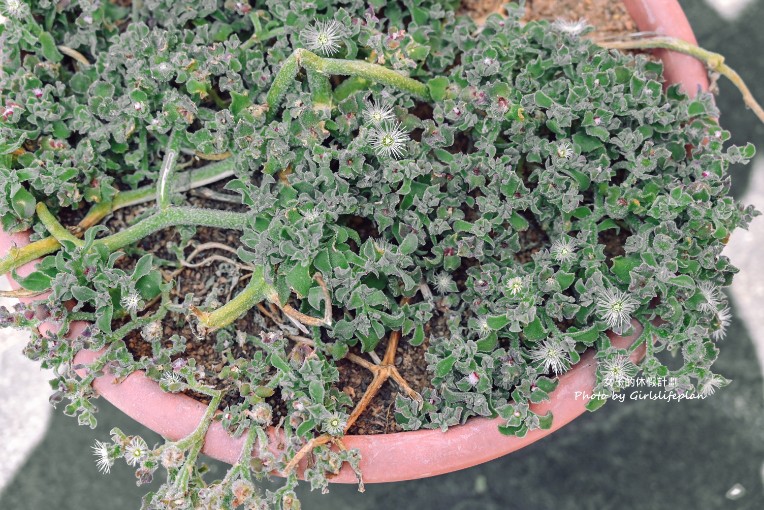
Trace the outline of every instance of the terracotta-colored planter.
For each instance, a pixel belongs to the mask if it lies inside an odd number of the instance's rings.
[[[473,466],[499,457],[524,447],[557,430],[585,412],[586,399],[576,397],[576,392],[591,393],[594,386],[596,365],[592,352],[587,352],[573,369],[559,377],[559,385],[546,402],[530,407],[540,415],[552,410],[554,417],[552,429],[531,431],[523,438],[502,436],[497,429],[502,419],[473,418],[463,425],[450,428],[447,432],[427,430],[370,436],[348,436],[342,439],[347,447],[359,449],[362,457],[361,470],[366,483],[399,481],[433,476]],[[104,375],[93,383],[98,393],[135,420],[171,440],[177,440],[191,433],[200,421],[207,407],[186,395],[165,393],[141,372],[135,372],[117,385],[112,375]],[[681,38],[695,43],[693,33],[677,0],[623,0],[640,29]],[[658,54],[665,64],[665,76],[668,82],[682,84],[688,93],[694,94],[699,88],[705,90],[708,86],[707,75],[703,65],[690,57],[660,50]],[[203,452],[212,457],[230,463],[236,462],[243,445],[243,438],[233,440],[218,423],[214,423],[207,434]],[[10,235],[0,231],[0,252],[6,253],[10,247],[28,244],[28,235],[24,233]],[[354,483],[357,478],[346,465],[333,482]],[[81,351],[74,360],[78,364],[88,364],[99,356],[97,352]],[[615,346],[627,347],[633,339],[611,336]],[[27,275],[34,269],[34,261],[18,269],[19,275]],[[82,331],[84,324],[73,324],[71,334],[76,335]],[[642,347],[631,356],[636,362],[645,354]]]

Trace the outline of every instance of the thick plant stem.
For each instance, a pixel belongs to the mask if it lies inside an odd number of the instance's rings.
[[[330,112],[332,106],[332,89],[328,77],[316,71],[308,70],[307,75],[312,97],[313,105],[314,110]]]
[[[228,211],[205,209],[190,207],[170,207],[142,220],[126,229],[96,241],[96,243],[104,246],[111,252],[134,243],[151,234],[168,227],[184,225],[203,226],[239,230],[243,230],[248,223],[248,214]]]
[[[228,211],[202,209],[190,207],[170,207],[142,220],[124,230],[98,240],[94,244],[104,246],[110,251],[114,251],[134,243],[155,232],[171,226],[187,225],[202,226],[243,230],[248,220],[247,214]],[[53,217],[43,203],[38,203],[37,208],[38,215],[50,234],[58,240],[71,242],[78,246],[82,246],[84,242],[72,234]]]
[[[77,245],[82,245],[83,242],[75,236],[60,223],[50,212],[43,202],[39,202],[36,207],[36,211],[38,216],[47,230],[58,242],[67,241]]]
[[[724,56],[704,49],[680,39],[669,37],[657,36],[659,37],[637,38],[627,40],[605,41],[598,42],[601,46],[612,49],[651,49],[656,48],[667,49],[689,55],[703,62],[710,71],[718,73],[728,78],[740,91],[746,104],[764,124],[764,110],[755,99],[747,86],[737,72],[725,64]]]
[[[358,77],[351,77],[339,84],[334,90],[334,99],[338,102],[345,100],[354,93],[368,88],[370,84],[368,80]]]
[[[180,470],[179,478],[176,482],[177,486],[185,493],[192,472],[198,456],[204,444],[204,439],[222,398],[223,392],[194,383],[189,385],[189,389],[209,396],[211,399],[206,411],[196,429],[191,434],[173,444],[182,451],[189,450],[189,454]]]
[[[245,289],[223,306],[211,312],[205,312],[193,306],[192,311],[200,321],[203,327],[211,330],[215,330],[226,326],[230,324],[257,304],[265,299],[271,301],[278,300],[278,296],[275,288],[266,282],[263,267],[258,267],[253,272]]]
[[[321,57],[305,49],[297,49],[285,61],[275,78],[266,98],[268,109],[268,119],[272,120],[281,101],[289,88],[294,82],[300,67],[316,73],[328,76],[336,75],[343,76],[349,76],[387,85],[425,100],[431,99],[427,85],[386,67],[360,60],[349,60],[326,58]]]
[[[77,232],[81,232],[96,224],[113,211],[126,207],[152,201],[156,196],[156,188],[153,184],[133,190],[119,192],[112,201],[95,204],[77,226]],[[234,168],[232,160],[207,165],[200,168],[176,174],[175,179],[175,192],[181,192],[207,185],[232,176]],[[57,251],[61,246],[57,239],[51,236],[31,243],[20,248],[11,248],[8,254],[0,260],[0,274],[5,274],[27,263]]]
[[[160,170],[157,188],[157,204],[160,210],[164,210],[170,206],[171,193],[172,175],[174,169],[178,158],[180,147],[180,138],[175,130],[173,130],[168,141],[168,145]]]

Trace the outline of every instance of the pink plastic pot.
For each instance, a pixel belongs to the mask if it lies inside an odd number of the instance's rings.
[[[524,447],[552,433],[584,413],[587,401],[579,392],[590,394],[594,388],[596,364],[592,352],[587,352],[573,369],[559,377],[558,387],[546,402],[530,407],[540,415],[552,410],[554,417],[551,429],[530,431],[524,438],[503,436],[497,431],[502,419],[473,418],[463,425],[450,428],[447,432],[428,430],[369,436],[346,436],[343,441],[347,447],[359,449],[362,456],[361,467],[365,483],[392,482],[433,476],[481,464]],[[98,393],[135,420],[171,440],[177,440],[191,433],[199,423],[207,407],[186,395],[165,393],[141,371],[132,374],[118,385],[110,374],[99,378],[93,384]],[[685,15],[676,0],[623,0],[641,31],[651,31],[696,42]],[[691,94],[709,86],[704,66],[690,57],[660,50],[658,54],[665,64],[665,77],[669,83],[679,83]],[[218,423],[214,423],[207,434],[203,452],[216,459],[230,463],[236,462],[243,445],[243,438],[233,440]],[[29,243],[28,235],[24,233],[10,235],[0,231],[0,251],[6,253],[13,246],[22,246]],[[354,483],[357,478],[346,465],[333,482]],[[100,353],[83,351],[74,359],[77,364],[87,364],[95,360]],[[612,336],[613,345],[626,348],[634,339]],[[33,270],[34,262],[19,268],[18,273],[25,276]],[[644,347],[632,354],[632,360],[637,361],[644,356]],[[79,334],[86,325],[79,323],[72,326],[72,334]]]

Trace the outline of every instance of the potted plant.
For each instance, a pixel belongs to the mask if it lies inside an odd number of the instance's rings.
[[[146,508],[299,507],[293,491],[299,475],[324,490],[330,481],[392,480],[428,476],[487,460],[531,442],[600,404],[637,374],[656,381],[670,378],[672,395],[705,396],[727,381],[710,370],[730,315],[721,290],[735,270],[719,253],[731,232],[755,214],[728,197],[728,163],[750,159],[752,146],[726,148],[711,96],[662,86],[659,62],[606,49],[582,37],[589,29],[585,22],[520,22],[521,9],[511,5],[477,25],[451,2],[305,3],[299,11],[287,3],[199,2],[28,4],[7,2],[0,32],[5,50],[2,84],[0,214],[8,252],[0,265],[21,287],[12,294],[27,304],[0,312],[1,323],[34,332],[25,353],[56,371],[54,403],[67,400],[66,412],[95,427],[93,399],[99,393],[168,439],[155,447],[115,429],[93,448],[103,472],[120,458],[136,468],[139,484],[150,481],[160,466],[168,472],[167,482],[143,501]],[[374,431],[396,426],[414,432],[351,436],[387,381],[397,385]],[[602,43],[620,47],[670,48],[692,54],[720,72],[731,74],[717,57],[671,37]],[[223,480],[208,482],[198,458],[201,451],[233,464]],[[252,482],[274,471],[286,476],[283,488],[261,495]],[[415,446],[430,454],[403,464],[393,456],[410,454]],[[675,353],[677,366],[667,367],[664,353]]]

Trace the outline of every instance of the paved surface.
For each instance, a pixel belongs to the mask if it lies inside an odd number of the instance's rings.
[[[327,497],[301,490],[306,509],[442,508],[447,509],[649,509],[653,510],[714,509],[764,509],[764,400],[762,372],[764,362],[764,258],[764,218],[759,217],[748,232],[736,232],[725,252],[741,270],[731,291],[735,318],[715,368],[735,382],[704,401],[675,403],[636,401],[611,403],[595,414],[588,414],[548,438],[507,457],[465,471],[419,481],[367,486],[366,494],[358,494],[353,486],[335,486]],[[111,427],[118,426],[129,433],[142,433],[150,441],[160,439],[127,419],[106,402],[100,402],[99,426],[95,434],[57,411],[51,416],[42,388],[48,377],[18,354],[24,340],[17,334],[0,330],[0,491],[1,510],[94,509],[137,510],[145,488],[135,488],[133,471],[118,463],[109,475],[99,475],[89,448],[96,438],[105,439]],[[764,0],[687,0],[682,2],[703,47],[726,54],[728,63],[738,70],[759,98],[764,98],[764,59],[760,58],[764,43]],[[764,129],[743,106],[736,89],[723,82],[718,100],[724,126],[732,131],[735,143],[754,142],[764,156]],[[764,157],[758,157],[754,170],[734,169],[733,193],[764,212]],[[212,469],[222,474],[226,467],[213,462]]]

